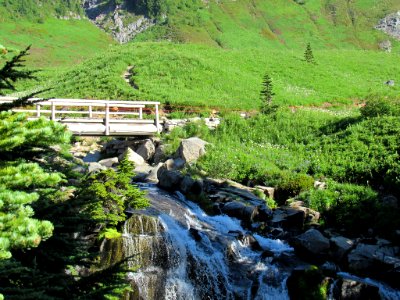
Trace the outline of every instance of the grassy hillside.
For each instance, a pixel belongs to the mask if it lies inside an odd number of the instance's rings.
[[[374,28],[380,18],[391,12],[400,11],[400,2],[396,0],[379,1],[375,0],[322,0],[316,1],[306,0],[305,4],[301,5],[292,0],[224,0],[220,1],[182,0],[167,0],[167,24],[173,29],[177,40],[188,42],[218,46],[232,49],[253,48],[298,49],[304,47],[309,41],[317,48],[352,48],[377,49],[379,42],[389,37]],[[157,39],[157,31],[161,37],[164,33],[161,25],[138,37],[137,40]],[[397,42],[395,47],[399,47]]]
[[[6,20],[0,23],[0,44],[10,48],[22,49],[31,44],[32,48],[27,62],[28,66],[38,68],[46,68],[61,67],[75,64],[80,62],[109,47],[109,45],[115,43],[110,37],[98,29],[87,20],[62,20],[53,18],[49,18],[40,23],[34,21],[24,20],[14,21],[10,20]]]
[[[74,97],[105,99],[135,99],[168,101],[177,104],[244,109],[254,109],[259,107],[259,94],[263,74],[268,73],[272,78],[276,96],[274,101],[281,104],[300,105],[320,104],[326,102],[334,102],[348,103],[358,99],[364,99],[370,94],[389,95],[399,95],[400,89],[398,85],[391,87],[383,83],[391,78],[400,83],[400,55],[371,51],[347,50],[328,50],[314,51],[317,65],[306,63],[303,58],[303,51],[276,50],[267,52],[260,50],[223,50],[219,48],[185,44],[161,43],[135,43],[130,45],[116,46],[101,54],[68,71],[52,75],[52,79],[42,84],[54,87],[53,96],[62,97]],[[134,66],[132,79],[133,87],[126,83],[122,77],[128,66]]]
[[[146,32],[137,36],[134,43],[122,46],[115,46],[110,38],[86,20],[63,20],[52,17],[69,11],[76,15],[81,14],[80,10],[72,7],[78,2],[71,1],[62,6],[65,11],[58,9],[59,1],[42,1],[43,17],[36,11],[21,12],[22,2],[31,4],[33,0],[18,2],[10,0],[0,0],[0,11],[4,12],[0,26],[0,44],[21,49],[29,44],[33,44],[31,56],[27,65],[42,68],[40,87],[54,87],[51,96],[76,98],[129,99],[156,100],[178,104],[236,109],[255,109],[259,107],[259,93],[263,76],[266,72],[272,77],[276,103],[292,105],[319,105],[325,102],[338,103],[349,103],[364,99],[373,94],[384,96],[395,96],[399,94],[400,88],[397,83],[393,88],[383,83],[389,80],[400,82],[400,43],[393,41],[393,50],[391,54],[376,51],[378,42],[389,37],[372,28],[382,16],[400,9],[399,1],[356,0],[351,2],[344,0],[333,0],[307,1],[302,6],[291,0],[241,0],[233,1],[167,0],[162,9],[166,11],[168,17]],[[305,46],[310,41],[317,60],[316,65],[306,63],[303,58]],[[134,66],[130,86],[121,77],[129,66]],[[141,41],[161,39],[165,38],[186,43],[150,43]],[[36,82],[26,88],[38,88]],[[13,10],[18,12],[16,22]]]

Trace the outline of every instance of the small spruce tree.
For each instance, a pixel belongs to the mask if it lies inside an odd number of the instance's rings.
[[[262,89],[260,93],[261,101],[262,102],[260,111],[264,114],[270,114],[276,111],[278,107],[277,105],[273,105],[272,102],[273,97],[275,94],[273,91],[273,87],[272,80],[268,74],[265,74],[263,80],[262,85]]]
[[[305,57],[306,62],[314,64],[316,64],[315,60],[311,46],[310,42],[309,44],[308,42],[306,48],[304,55],[304,59]]]

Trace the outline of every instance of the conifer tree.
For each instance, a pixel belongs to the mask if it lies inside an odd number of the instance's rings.
[[[304,55],[304,59],[305,57],[306,62],[314,64],[316,64],[315,60],[311,46],[310,42],[309,44],[308,42],[306,48]]]
[[[40,119],[30,122],[25,115],[4,111],[6,107],[0,107],[0,222],[1,226],[0,237],[0,259],[11,258],[11,249],[35,247],[43,240],[51,236],[54,227],[50,222],[33,219],[34,212],[30,204],[40,198],[40,189],[57,185],[62,179],[61,174],[50,173],[40,167],[38,163],[32,162],[34,154],[39,149],[44,150],[51,145],[68,142],[70,136],[62,125]],[[30,47],[8,60],[0,70],[0,91],[6,89],[14,89],[13,83],[18,80],[32,78],[34,72],[21,70],[23,59]]]
[[[265,74],[263,80],[262,85],[262,89],[260,93],[261,101],[262,102],[260,111],[264,114],[269,114],[274,112],[277,110],[278,106],[272,103],[273,97],[275,94],[273,91],[273,87],[272,80],[268,74]]]

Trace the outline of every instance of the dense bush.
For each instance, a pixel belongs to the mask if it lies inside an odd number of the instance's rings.
[[[373,98],[367,100],[364,107],[360,108],[361,115],[365,118],[385,116],[400,116],[400,99],[391,99],[383,98],[378,96],[374,96]]]
[[[299,198],[312,208],[321,212],[326,226],[345,229],[348,233],[353,234],[366,233],[368,229],[375,226],[379,209],[378,193],[374,191],[369,187],[351,184],[341,184],[331,180],[327,182],[327,189],[321,190],[312,190],[302,193]]]

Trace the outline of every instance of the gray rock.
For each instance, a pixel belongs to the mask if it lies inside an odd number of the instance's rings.
[[[387,16],[379,21],[379,23],[375,28],[379,30],[381,30],[393,37],[399,40],[400,40],[400,11],[395,13],[394,13]]]
[[[99,161],[98,163],[108,168],[114,167],[114,166],[118,165],[119,161],[118,157],[112,157],[114,158],[110,158],[104,159]]]
[[[187,195],[187,194],[198,195],[202,193],[203,189],[203,185],[201,181],[200,180],[196,180],[192,178],[189,176],[184,176],[183,180],[182,180],[180,185],[180,189],[183,193]]]
[[[236,218],[245,222],[245,224],[249,225],[255,218],[258,214],[258,207],[254,206],[248,206],[243,203],[235,201],[233,201],[225,204],[221,206],[221,209],[222,213],[228,215],[228,216]]]
[[[333,237],[330,239],[332,256],[337,261],[338,261],[342,260],[347,253],[354,247],[354,242],[350,239],[346,238],[342,236],[336,236],[338,237]]]
[[[180,184],[183,178],[183,175],[175,168],[174,164],[174,160],[170,159],[159,168],[157,172],[158,184],[161,187],[167,190],[173,190],[171,191],[177,190],[180,188]]]
[[[153,156],[155,153],[155,147],[153,142],[149,139],[147,139],[141,144],[140,145],[136,151],[136,153],[143,157],[143,158],[145,161],[149,161]]]
[[[135,166],[134,173],[135,171],[135,177],[132,179],[135,181],[147,181],[147,179],[150,175],[151,170],[152,172],[153,167],[152,167],[147,164],[143,164],[141,165]]]
[[[326,255],[330,247],[329,240],[322,235],[322,233],[315,229],[310,229],[302,234],[296,237],[292,240],[292,244],[296,251],[301,255],[305,256],[310,259],[314,260],[322,257]]]
[[[186,162],[184,163],[190,163],[194,162],[200,158],[200,157],[206,153],[206,149],[205,148],[208,143],[207,142],[196,137],[192,137],[192,138],[182,140],[179,147],[177,151],[177,156],[181,158]]]
[[[292,232],[298,232],[302,230],[304,226],[305,218],[305,212],[301,210],[292,208],[280,207],[282,208],[277,209],[273,211],[272,219],[269,224],[273,227],[279,227]]]
[[[102,170],[106,170],[107,168],[104,166],[96,162],[92,162],[94,163],[89,163],[88,168],[88,172],[90,173],[94,172],[98,172]]]
[[[389,80],[385,82],[386,85],[391,86],[395,86],[395,81],[393,80]]]
[[[153,182],[158,183],[158,179],[157,175],[158,171],[163,164],[164,163],[159,163],[155,166],[153,166],[149,173],[147,177],[147,180]]]
[[[385,269],[391,269],[400,268],[400,260],[396,257],[400,248],[396,247],[373,245],[359,243],[356,248],[349,253],[348,258],[348,265],[350,270],[354,272],[374,272]]]
[[[157,164],[161,162],[166,158],[166,154],[165,153],[167,145],[159,145],[155,150],[154,157],[153,156],[153,161],[156,165]]]
[[[141,165],[145,163],[145,161],[142,156],[141,156],[134,151],[130,148],[127,148],[124,153],[119,156],[119,161],[120,161],[126,156],[128,160],[132,162],[137,166]]]

